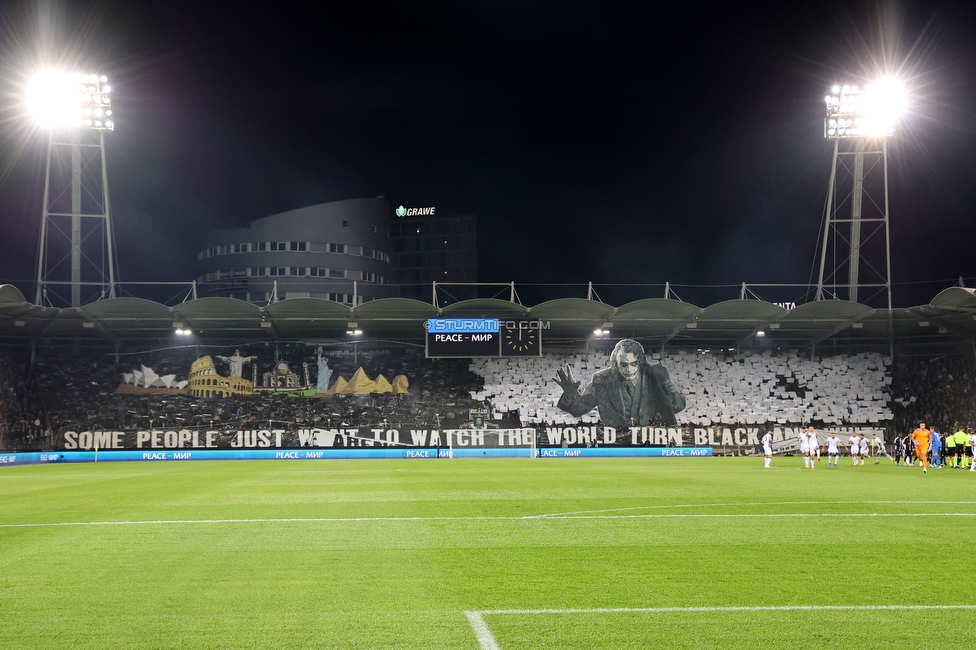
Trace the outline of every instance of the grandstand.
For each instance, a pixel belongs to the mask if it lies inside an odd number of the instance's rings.
[[[543,445],[548,444],[545,427],[599,427],[597,409],[576,418],[555,407],[562,390],[554,381],[556,369],[568,365],[584,387],[596,371],[609,366],[609,351],[619,338],[635,338],[644,345],[651,363],[661,363],[686,401],[670,439],[692,444],[695,430],[748,433],[736,447],[749,446],[760,427],[774,427],[784,437],[790,428],[809,423],[822,427],[864,427],[873,430],[902,430],[920,416],[944,426],[974,421],[976,298],[972,289],[953,287],[938,294],[929,305],[888,311],[842,301],[821,301],[788,308],[757,300],[729,300],[703,308],[673,299],[644,299],[617,307],[594,300],[563,298],[527,307],[513,300],[475,299],[439,306],[408,299],[378,299],[353,307],[322,299],[294,298],[260,306],[229,298],[204,298],[170,306],[135,298],[117,298],[70,309],[45,308],[29,304],[14,286],[0,287],[0,341],[4,356],[0,410],[0,446],[7,449],[58,449],[64,430],[138,431],[156,429],[188,431],[280,429],[292,433],[303,427],[334,431],[358,427],[398,431],[405,442],[411,428],[427,430],[469,426],[476,421],[498,428],[536,427]],[[186,385],[192,363],[206,355],[229,355],[236,347],[255,358],[261,376],[283,360],[293,368],[315,368],[315,348],[324,348],[334,380],[348,381],[359,368],[369,377],[405,377],[410,387],[406,395],[319,395],[300,399],[274,394],[209,397],[191,395]],[[427,317],[490,317],[540,323],[544,354],[536,358],[425,359],[422,344]],[[133,391],[139,377],[155,377],[150,393]]]

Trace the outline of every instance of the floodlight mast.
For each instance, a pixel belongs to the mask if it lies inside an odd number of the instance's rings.
[[[887,160],[887,139],[895,134],[904,106],[904,96],[895,80],[885,80],[862,89],[855,85],[835,86],[825,98],[824,136],[834,144],[825,215],[816,300],[847,298],[850,302],[871,301],[885,292],[889,313],[892,307]],[[848,191],[838,204],[838,161]],[[848,241],[847,259],[838,258],[837,239]],[[833,239],[834,245],[834,269],[828,272],[826,255]],[[884,230],[884,255],[883,266],[879,258],[880,241],[869,241]],[[884,196],[873,197],[866,186],[865,160],[869,161],[867,181],[876,181],[870,187]],[[838,212],[850,197],[850,219],[840,218]],[[862,240],[862,225],[873,229]],[[874,289],[869,296],[859,295],[859,289]],[[846,266],[847,283],[840,282],[839,278]],[[862,262],[869,277],[865,280],[862,276]],[[862,247],[869,243],[875,244],[868,252]],[[864,215],[865,205],[871,210],[871,214]],[[853,158],[851,166],[843,161]]]
[[[38,305],[79,307],[88,301],[116,297],[115,246],[112,232],[104,133],[115,129],[115,118],[110,89],[105,76],[94,74],[47,72],[37,76],[27,90],[27,104],[37,124],[48,132],[45,186],[34,302]],[[58,292],[70,287],[70,298]]]

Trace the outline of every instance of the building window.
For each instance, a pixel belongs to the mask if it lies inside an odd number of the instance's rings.
[[[298,242],[292,241],[294,242],[290,242],[290,251],[307,251],[307,242]]]
[[[250,246],[251,252],[262,252],[267,250],[267,242],[252,242]]]
[[[371,229],[372,233],[374,234],[378,233],[378,226],[374,224]]]
[[[328,252],[333,253],[346,253],[346,247],[344,244],[328,243]]]
[[[350,227],[350,223],[349,220],[342,220],[342,226],[343,228],[347,228]]]
[[[307,271],[307,267],[291,267],[291,271],[290,275],[294,276],[298,276],[300,277],[305,276]]]
[[[329,269],[329,277],[340,278],[346,278],[346,271],[343,269]]]

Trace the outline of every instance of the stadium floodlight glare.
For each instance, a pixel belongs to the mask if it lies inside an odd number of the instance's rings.
[[[113,130],[115,126],[111,100],[110,87],[106,84],[107,77],[94,74],[68,73],[53,71],[47,71],[39,74],[32,79],[27,88],[26,101],[29,112],[40,126],[47,129],[66,129]]]
[[[888,78],[871,84],[862,89],[856,85],[832,86],[832,94],[825,96],[826,114],[824,125],[824,134],[827,139],[876,138],[888,137],[895,134],[897,124],[905,110],[906,100],[904,89],[897,79]]]

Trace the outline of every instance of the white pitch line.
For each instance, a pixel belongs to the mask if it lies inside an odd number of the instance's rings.
[[[359,517],[337,518],[266,518],[244,519],[188,519],[176,520],[48,522],[0,524],[0,528],[30,528],[53,527],[92,526],[180,525],[207,524],[311,523],[414,522],[459,521],[518,521],[638,519],[656,519],[765,518],[846,518],[929,517],[976,517],[976,512],[970,513],[949,512],[945,513],[743,513],[739,514],[705,513],[674,513],[619,515],[556,515],[541,518],[537,516],[472,516],[444,517]]]
[[[687,519],[708,518],[781,518],[860,517],[976,517],[976,513],[672,513],[656,513],[654,514],[608,515],[554,515],[543,517],[525,517],[525,519],[550,520],[603,519],[648,519],[683,518]]]
[[[465,614],[477,637],[481,650],[500,650],[500,649],[494,637],[485,622],[480,612],[474,611],[466,611]]]
[[[788,606],[722,606],[631,608],[607,608],[521,609],[466,611],[464,612],[477,638],[481,650],[501,650],[484,619],[484,615],[569,615],[592,614],[641,613],[649,614],[672,613],[713,613],[736,612],[845,611],[962,610],[976,610],[976,605],[796,605]]]
[[[976,501],[952,501],[882,500],[846,500],[842,501],[792,501],[721,503],[695,504],[673,504],[637,506],[552,513],[531,516],[527,518],[546,518],[573,515],[598,514],[614,512],[623,512],[637,510],[660,509],[699,508],[728,507],[795,505],[835,505],[868,504],[928,505],[932,504],[949,505],[974,505]]]
[[[214,524],[291,523],[331,523],[360,522],[415,522],[440,521],[518,520],[524,518],[515,516],[507,517],[478,516],[463,517],[379,517],[317,518],[263,518],[241,519],[194,519],[172,520],[118,521],[64,522],[0,524],[0,528],[33,527],[86,526],[158,525]]]
[[[466,614],[493,615],[548,615],[626,613],[695,613],[728,612],[795,611],[879,611],[922,610],[976,610],[976,605],[788,605],[784,606],[724,606],[629,608],[602,608],[530,609],[482,610],[475,612],[466,612]]]

